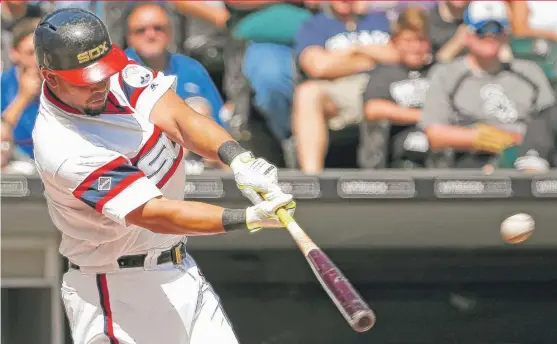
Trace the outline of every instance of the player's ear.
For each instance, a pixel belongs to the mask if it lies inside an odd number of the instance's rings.
[[[43,69],[41,69],[41,74],[47,83],[49,87],[54,88],[58,87],[59,84],[55,74],[47,70]]]

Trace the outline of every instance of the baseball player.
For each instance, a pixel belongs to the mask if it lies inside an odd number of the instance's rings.
[[[128,59],[124,52],[111,42],[107,29],[99,18],[83,9],[65,8],[51,13],[42,19],[34,33],[37,63],[45,80],[40,99],[40,108],[33,134],[36,164],[44,185],[50,216],[62,233],[60,252],[69,259],[70,265],[63,278],[62,295],[74,342],[78,344],[239,343],[220,304],[218,297],[200,273],[194,261],[185,251],[186,237],[192,235],[214,235],[236,230],[256,231],[262,228],[282,226],[274,214],[281,206],[293,213],[295,206],[291,196],[282,192],[277,184],[277,169],[264,160],[254,158],[212,120],[194,112],[174,92],[175,77],[154,72]],[[233,170],[238,187],[256,205],[243,209],[227,209],[203,203],[183,201],[185,182],[183,147],[207,158],[224,162]]]

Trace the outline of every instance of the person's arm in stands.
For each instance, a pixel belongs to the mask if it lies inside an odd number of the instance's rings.
[[[382,99],[373,99],[365,102],[365,112],[367,120],[373,120],[386,119],[396,124],[414,124],[418,122],[421,113],[420,109],[403,107],[390,100]]]
[[[367,38],[362,32],[361,36],[364,40],[368,40],[362,45],[357,48],[358,51],[368,56],[376,63],[398,63],[400,58],[399,53],[394,46],[390,39],[390,24],[386,16],[381,16],[377,15],[374,19],[378,29],[376,29],[367,34]],[[366,9],[369,5],[363,2],[359,2],[363,4],[362,10]]]
[[[371,58],[363,54],[352,49],[334,51],[329,51],[319,46],[309,46],[303,50],[299,57],[299,64],[303,71],[310,77],[320,79],[333,79],[350,75],[360,72],[366,71],[372,68],[374,64]]]
[[[409,108],[398,105],[391,95],[390,88],[393,81],[389,74],[390,70],[386,70],[379,66],[371,72],[369,81],[363,96],[364,102],[364,111],[367,120],[387,120],[393,123],[400,124],[412,124],[417,123],[420,117],[420,110],[415,108]]]
[[[522,37],[543,38],[553,40],[557,40],[557,32],[546,30],[542,30],[533,28],[529,25],[529,21],[530,11],[528,6],[528,2],[524,1],[509,1],[511,12],[511,17],[512,35],[518,38]]]
[[[399,63],[400,57],[398,51],[396,50],[391,42],[384,44],[370,44],[359,47],[359,51],[368,56],[376,63]]]
[[[35,73],[35,70],[26,70],[28,71],[23,71],[19,77],[19,90],[13,102],[4,109],[7,104],[2,103],[2,118],[9,126],[15,127],[19,121],[20,116],[31,102],[40,94],[41,86],[41,81],[40,76]]]
[[[197,17],[215,25],[217,27],[222,29],[226,28],[226,24],[228,19],[230,15],[228,11],[225,7],[220,7],[214,6],[207,4],[203,1],[177,1],[172,3],[176,8],[178,12],[185,16]]]
[[[460,25],[457,30],[454,36],[441,47],[436,54],[436,60],[442,63],[451,61],[462,52],[465,48],[465,37],[467,29],[466,25]]]

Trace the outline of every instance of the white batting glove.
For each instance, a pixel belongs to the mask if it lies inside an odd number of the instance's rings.
[[[277,191],[272,191],[266,194],[265,195],[266,200],[259,203],[246,209],[246,224],[249,231],[253,233],[262,229],[263,228],[277,228],[284,227],[276,214],[277,210],[283,207],[293,216],[297,205],[293,200],[293,196],[289,194],[286,194],[279,190]]]
[[[262,158],[255,158],[251,152],[246,152],[235,157],[230,166],[234,174],[236,183],[242,194],[252,202],[252,204],[257,204],[263,201],[262,195],[275,191],[280,191],[278,184],[278,171],[276,167]]]

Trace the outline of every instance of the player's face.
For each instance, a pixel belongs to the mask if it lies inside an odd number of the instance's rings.
[[[46,71],[47,75],[45,77],[50,88],[59,99],[66,104],[76,109],[89,116],[97,116],[104,112],[106,105],[110,83],[109,79],[100,82],[93,85],[83,86],[76,86],[68,82],[51,72]]]
[[[418,68],[424,65],[427,61],[430,53],[431,47],[429,40],[423,34],[410,30],[403,30],[398,34],[394,40],[394,43],[401,56],[402,62],[410,68]]]
[[[145,5],[135,10],[129,18],[128,23],[128,33],[127,38],[129,46],[135,50],[142,57],[146,59],[158,57],[166,53],[171,38],[169,20],[168,16],[163,10],[156,6]]]

